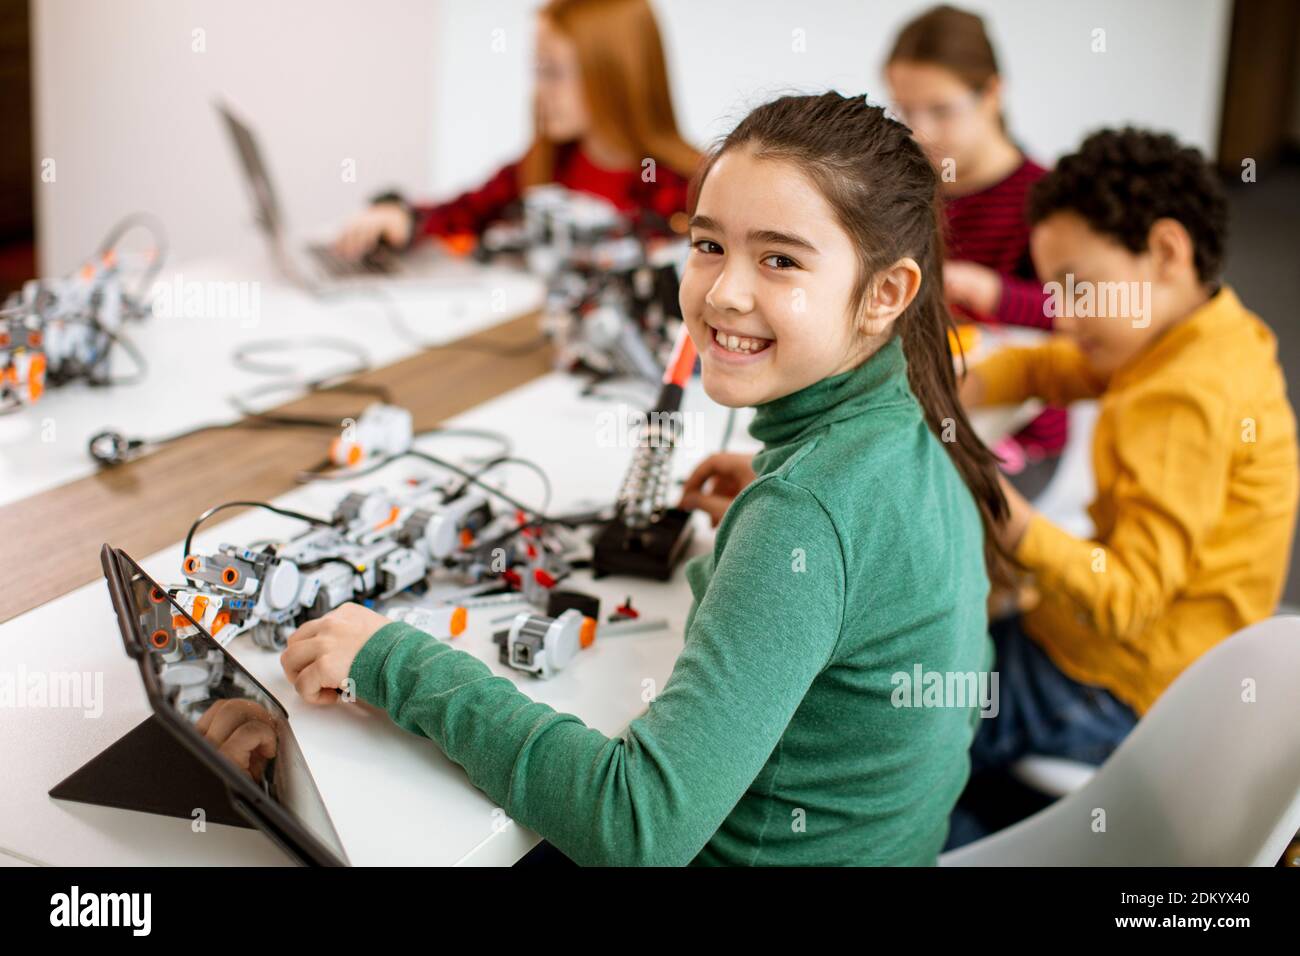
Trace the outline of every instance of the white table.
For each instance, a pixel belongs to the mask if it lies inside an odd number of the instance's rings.
[[[279,864],[286,859],[260,832],[212,824],[196,834],[187,820],[51,800],[47,790],[149,716],[135,664],[124,654],[104,585],[96,582],[0,625],[0,673],[54,674],[85,673],[102,684],[102,711],[94,717],[74,708],[14,708],[0,721],[0,765],[7,773],[0,791],[0,861],[19,863],[96,865],[173,864]],[[353,864],[510,864],[537,842],[537,836],[508,820],[432,742],[397,729],[383,716],[359,707],[316,708],[301,703],[278,667],[278,655],[257,649],[243,638],[230,649],[284,703],[328,809]],[[668,630],[598,640],[551,681],[539,681],[502,666],[490,637],[503,610],[476,610],[456,643],[533,696],[612,736],[644,710],[643,681],[662,687],[680,650],[690,592],[680,572],[667,584],[620,579],[592,582],[584,571],[565,584],[601,595],[604,614],[629,593],[644,615],[669,619]],[[613,415],[618,422],[645,406],[579,397],[575,379],[552,373],[459,416],[448,424],[497,429],[514,438],[516,454],[536,461],[548,471],[556,491],[552,512],[606,503],[616,491],[631,452],[601,444]],[[673,459],[679,480],[719,444],[726,412],[707,398],[696,380],[687,390],[688,443]],[[276,503],[311,513],[326,513],[348,488],[387,484],[426,466],[414,461],[348,484],[319,484],[294,490]],[[196,536],[196,550],[294,532],[296,522],[254,510]],[[148,573],[167,584],[179,580],[180,541],[155,555],[133,555]],[[539,501],[537,477],[521,469],[500,474],[508,491],[522,500]],[[454,459],[481,449],[466,439],[433,439],[422,447]],[[1004,412],[976,416],[976,428],[991,439],[1014,423]],[[755,450],[745,430],[752,411],[739,412],[731,450]],[[697,513],[694,555],[711,546],[713,532]],[[170,377],[149,385],[154,396],[174,395],[180,384]],[[377,361],[398,357],[399,345],[391,342],[375,352]],[[45,466],[43,481],[70,466],[56,461]],[[137,423],[147,425],[152,410],[137,409]],[[185,351],[185,343],[167,342],[158,346]]]
[[[22,860],[49,864],[272,863],[284,858],[260,833],[211,824],[197,835],[184,820],[51,800],[47,790],[149,715],[135,666],[123,653],[105,588],[97,581],[0,626],[0,671],[38,673],[88,672],[102,677],[103,709],[98,718],[70,708],[18,709],[6,714],[0,734],[0,765],[16,769],[0,791],[0,851]],[[302,703],[282,675],[276,656],[241,639],[230,648],[289,710],[296,734],[353,864],[511,863],[538,839],[514,825],[429,741],[400,731],[385,718],[357,707],[319,709]],[[619,579],[594,582],[582,571],[565,585],[598,593],[606,614],[629,593],[645,614],[669,618],[668,630],[600,640],[551,681],[538,681],[499,664],[490,621],[509,609],[477,609],[455,644],[484,660],[494,671],[517,681],[529,694],[613,736],[644,710],[643,680],[663,686],[679,651],[690,594],[682,574],[667,584]],[[607,433],[603,416],[632,410],[613,402],[578,398],[575,379],[552,373],[458,417],[452,424],[508,430],[518,453],[546,466],[557,490],[553,510],[577,509],[608,500],[616,490],[631,451],[602,447],[596,436]],[[697,381],[688,392],[684,410],[701,416],[692,442],[673,461],[680,478],[720,440],[726,414],[703,395]],[[413,461],[350,484],[310,485],[277,499],[277,504],[324,514],[348,488],[388,483],[430,467]],[[297,522],[261,512],[249,512],[196,537],[196,549],[292,532]],[[166,583],[179,580],[180,542],[156,555],[135,556],[147,572]],[[527,470],[505,473],[507,490],[520,499],[538,500],[540,485]],[[435,439],[422,446],[443,456],[479,450],[469,439]],[[697,514],[697,554],[712,541],[706,520]]]
[[[386,309],[396,309],[408,330],[427,342],[444,342],[481,330],[539,307],[545,292],[540,280],[519,271],[452,260],[437,264],[427,283],[391,284],[387,300],[362,292],[318,298],[285,281],[256,246],[237,258],[193,262],[165,270],[158,279],[178,306],[123,330],[149,362],[146,375],[140,383],[93,389],[80,382],[48,389],[37,403],[0,418],[0,505],[94,473],[97,466],[86,451],[89,437],[109,427],[131,437],[161,437],[203,424],[240,418],[226,396],[247,394],[281,378],[245,370],[232,360],[238,346],[270,340],[343,339],[363,349],[374,366],[386,365],[419,351],[419,343],[401,331]],[[306,349],[258,355],[260,361],[286,364],[308,375],[347,366],[351,359],[336,350]],[[224,307],[216,292],[245,282],[244,309]],[[293,391],[276,391],[250,402],[263,409],[295,398]],[[115,352],[114,375],[131,373],[133,363],[119,351]]]

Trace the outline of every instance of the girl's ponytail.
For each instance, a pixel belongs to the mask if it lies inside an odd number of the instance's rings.
[[[1006,577],[1005,555],[997,544],[997,536],[989,533],[1008,516],[1008,506],[998,478],[996,456],[979,440],[959,399],[951,343],[957,341],[955,324],[943,294],[942,265],[944,260],[940,213],[936,202],[931,214],[937,220],[925,258],[917,260],[923,275],[922,286],[906,314],[898,320],[898,332],[907,361],[909,384],[921,407],[931,431],[941,440],[979,507],[985,528],[985,556],[991,578],[1000,580]]]

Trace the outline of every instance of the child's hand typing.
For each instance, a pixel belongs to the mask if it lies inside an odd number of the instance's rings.
[[[281,663],[287,677],[303,699],[310,703],[334,703],[338,698],[335,692],[342,689],[357,655],[366,642],[382,627],[390,622],[388,618],[354,603],[346,603],[320,618],[307,622],[289,637],[287,649],[281,654]]]
[[[1033,506],[1027,500],[1008,480],[1000,471],[998,477],[1009,507],[1008,519],[998,528],[998,535],[1007,553],[1014,554],[1024,536],[1030,522],[1037,513]]]
[[[968,409],[978,407],[983,404],[985,389],[984,382],[976,370],[968,367],[963,375],[958,371],[959,389],[959,399],[963,406]]]
[[[679,507],[686,510],[698,509],[707,512],[710,516],[713,527],[717,527],[731,502],[756,476],[752,466],[752,456],[733,453],[718,453],[708,457],[697,467],[685,483]]]
[[[1002,282],[997,272],[974,262],[955,260],[945,262],[943,269],[944,291],[947,299],[981,316],[991,316],[997,309],[1002,291]]]
[[[335,253],[345,258],[356,260],[375,249],[382,239],[395,249],[404,249],[410,239],[412,225],[410,216],[401,205],[391,202],[379,202],[359,213],[348,222],[334,244]]]

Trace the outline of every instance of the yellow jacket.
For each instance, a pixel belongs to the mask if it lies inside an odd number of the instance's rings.
[[[1106,382],[1090,371],[1079,349],[1061,336],[1040,347],[1007,349],[977,366],[987,404],[1011,403],[1035,396],[1054,406],[1085,398],[1101,399],[1092,452],[1097,492],[1088,510],[1095,525],[1095,540],[1076,539],[1038,514],[1031,520],[1014,556],[1035,574],[1042,600],[1025,618],[1025,628],[1064,673],[1079,681],[1104,687],[1142,714],[1183,669],[1218,641],[1275,611],[1288,571],[1300,486],[1295,421],[1270,329],[1225,286],[1210,301],[1176,324]]]

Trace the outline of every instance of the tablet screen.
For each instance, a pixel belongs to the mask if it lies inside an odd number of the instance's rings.
[[[130,621],[123,622],[141,649],[142,669],[155,701],[161,701],[195,731],[208,747],[343,860],[346,856],[280,703],[227,652],[221,645],[184,613],[171,597],[120,550],[112,550],[130,605]]]

